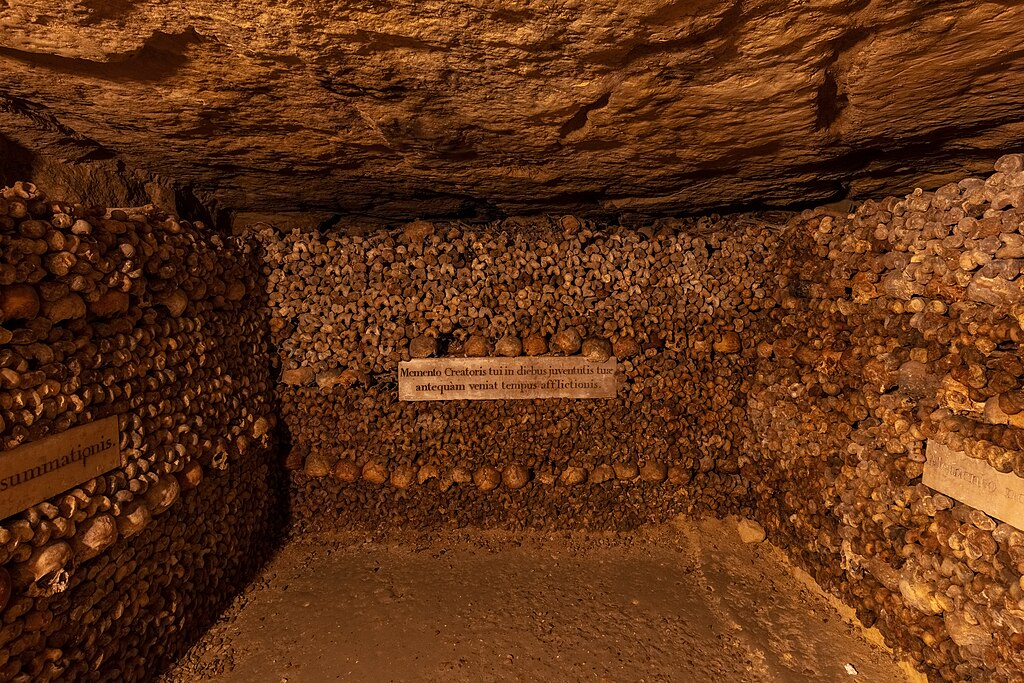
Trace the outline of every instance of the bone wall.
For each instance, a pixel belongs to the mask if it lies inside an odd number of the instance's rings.
[[[767,287],[778,237],[761,223],[668,220],[637,231],[564,219],[508,220],[483,227],[415,222],[403,230],[361,236],[294,230],[282,235],[269,228],[263,229],[271,326],[282,371],[279,392],[283,423],[290,435],[294,519],[302,526],[461,525],[627,527],[680,512],[701,511],[722,515],[739,510],[750,503],[745,405],[757,359],[754,340],[773,302]],[[619,397],[613,400],[547,400],[399,403],[395,388],[398,361],[415,356],[444,355],[582,354],[592,358],[619,357]]]
[[[888,639],[926,667],[934,680],[1020,680],[1024,639],[1024,533],[922,485],[925,439],[932,439],[985,461],[998,471],[1024,476],[1021,330],[1024,296],[1020,274],[1024,251],[1024,155],[1002,157],[988,179],[970,178],[927,192],[865,203],[849,217],[808,212],[790,224],[779,261],[779,306],[771,311],[771,332],[759,348],[761,360],[748,412],[759,440],[755,506],[773,541],[783,546],[824,585],[843,596],[867,625],[877,625]]]
[[[0,447],[6,449],[109,415],[120,415],[124,466],[0,523],[0,680],[141,679],[181,652],[260,562],[290,506],[292,531],[479,526],[624,529],[679,513],[756,516],[772,540],[937,680],[1014,680],[1024,665],[1024,533],[921,485],[925,439],[934,439],[1003,471],[1024,475],[1020,268],[1024,260],[1024,156],[1000,158],[993,175],[864,204],[848,216],[817,210],[782,220],[772,214],[660,221],[638,230],[563,218],[512,219],[484,226],[415,222],[400,230],[366,235],[256,227],[245,237],[225,238],[184,222],[136,212],[90,210],[44,201],[30,185],[5,190],[0,207]],[[411,357],[517,355],[618,356],[618,399],[398,403],[395,394],[397,361]]]
[[[138,680],[150,677],[179,654],[214,619],[271,548],[282,505],[270,455],[274,420],[257,264],[252,246],[158,214],[85,208],[46,200],[32,185],[18,183],[0,195],[0,452],[111,415],[119,416],[122,466],[0,522],[0,681]]]

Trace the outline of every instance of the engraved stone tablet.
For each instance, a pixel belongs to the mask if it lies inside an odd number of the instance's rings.
[[[926,459],[922,480],[925,485],[1017,528],[1024,529],[1024,480],[1013,473],[1000,473],[984,461],[973,458],[962,452],[955,451],[936,441],[928,440],[926,447]]]
[[[121,464],[117,416],[112,416],[100,421],[74,428],[0,454],[0,520],[87,481]]]
[[[593,362],[581,357],[516,357],[512,358],[455,358],[421,359],[399,363],[399,399],[403,401],[427,401],[469,399],[598,398],[614,398],[616,394],[615,370],[617,359],[611,358],[604,362]]]

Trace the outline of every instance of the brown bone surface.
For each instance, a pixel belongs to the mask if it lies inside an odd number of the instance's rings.
[[[136,680],[178,655],[270,549],[286,476],[293,531],[464,526],[625,529],[678,514],[743,515],[757,520],[777,545],[937,680],[1014,680],[1024,668],[1024,533],[922,485],[925,440],[933,439],[999,471],[1024,476],[1021,262],[1024,230],[1020,156],[1001,158],[994,174],[903,197],[866,202],[850,214],[818,211],[659,221],[635,230],[572,218],[523,217],[480,226],[420,221],[404,229],[363,234],[257,227],[231,238],[151,211],[89,210],[46,202],[29,184],[5,190],[0,238],[0,446],[6,449],[110,415],[119,415],[124,466],[0,522],[0,586],[1,680]],[[397,363],[415,357],[501,357],[517,354],[619,358],[615,399],[399,402],[396,395]]]
[[[252,245],[152,211],[110,211],[50,203],[31,185],[20,183],[0,196],[0,452],[116,414],[124,465],[0,522],[0,681],[141,680],[176,658],[229,601],[273,547],[275,498],[270,455],[274,446],[266,426],[274,422],[261,297],[260,264]]]

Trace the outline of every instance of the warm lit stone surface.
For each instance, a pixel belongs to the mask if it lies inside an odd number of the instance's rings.
[[[743,546],[735,532],[722,521],[691,522],[679,517],[671,526],[649,527],[631,535],[567,533],[547,536],[468,531],[426,536],[315,534],[288,543],[246,593],[159,683],[250,683],[254,681],[318,682],[322,681],[488,683],[511,681],[619,681],[783,683],[845,682],[908,683],[924,679],[901,670],[893,655],[870,643],[877,635],[848,625],[820,593],[785,565],[771,545]]]
[[[852,194],[900,193],[989,168],[997,153],[1024,146],[1024,53],[1019,48],[1024,9],[1019,3],[818,1],[806,3],[630,0],[527,2],[508,1],[359,3],[180,0],[17,0],[0,9],[0,134],[51,159],[90,162],[76,182],[110,184],[119,162],[143,172],[107,194],[131,199],[147,192],[174,203],[164,178],[193,186],[204,202],[253,211],[351,213],[392,219],[460,214],[467,217],[600,207],[612,211],[674,212],[756,202],[822,202]],[[74,190],[74,177],[59,180]]]

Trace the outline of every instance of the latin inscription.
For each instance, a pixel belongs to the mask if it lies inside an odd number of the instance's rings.
[[[937,441],[929,440],[926,447],[926,459],[922,480],[925,485],[1017,528],[1024,529],[1024,480],[1013,473],[1001,473],[992,468],[988,463],[951,449]]]
[[[616,394],[615,372],[616,360],[611,358],[604,362],[593,362],[581,357],[518,357],[514,358],[461,358],[419,359],[399,364],[399,399],[404,401],[524,399],[539,398],[614,398]]]
[[[103,420],[71,429],[56,435],[0,453],[0,520],[87,481],[120,465],[120,453],[118,417],[112,416]]]

